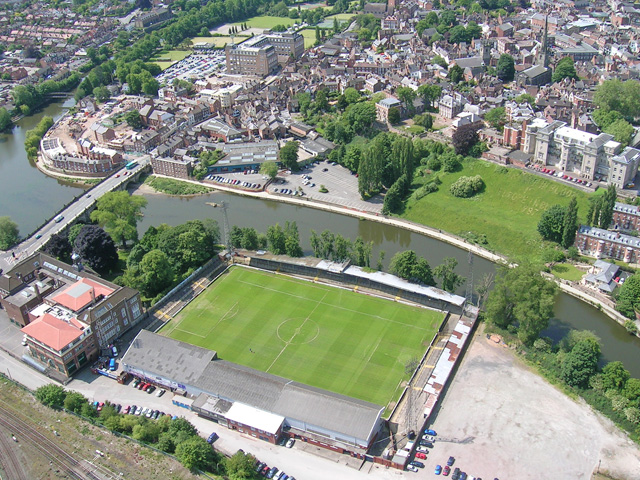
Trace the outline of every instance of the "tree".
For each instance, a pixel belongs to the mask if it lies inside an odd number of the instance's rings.
[[[610,362],[602,369],[603,388],[605,392],[610,389],[614,389],[619,391],[624,390],[626,384],[630,377],[629,371],[625,369],[623,363],[619,361],[613,361],[615,362]]]
[[[416,97],[416,92],[412,88],[408,87],[398,87],[395,92],[398,98],[404,105],[407,110],[412,113],[414,111],[414,107],[413,103]]]
[[[600,348],[599,344],[584,340],[578,342],[568,354],[564,358],[561,367],[561,374],[564,381],[569,385],[575,387],[587,387],[590,377],[596,373],[598,362],[600,355]]]
[[[216,224],[208,226],[201,220],[193,220],[174,227],[164,226],[157,238],[157,248],[163,251],[167,256],[176,274],[180,275],[191,268],[199,267],[211,258],[215,252],[215,246],[219,238],[219,232]]]
[[[95,87],[93,90],[93,94],[97,101],[99,102],[103,102],[107,101],[110,97],[110,92],[106,87],[102,86],[100,87]]]
[[[114,243],[112,239],[103,229],[96,225],[84,225],[74,243],[74,251],[93,269],[100,273],[105,273],[117,268],[118,258],[117,251]]]
[[[7,130],[9,127],[13,125],[12,119],[10,114],[5,107],[0,107],[0,132]]]
[[[282,255],[286,253],[286,235],[280,225],[276,224],[268,228],[266,233],[269,247],[269,250],[275,255]]]
[[[552,75],[552,82],[558,82],[566,78],[571,79],[578,79],[573,59],[570,57],[564,57],[558,62],[554,71]]]
[[[124,115],[124,119],[131,128],[138,129],[142,127],[142,118],[138,110],[131,110]]]
[[[561,243],[563,239],[565,221],[565,217],[567,213],[566,209],[560,205],[554,205],[543,213],[537,227],[538,231],[543,239],[556,242],[557,243]]]
[[[225,468],[226,474],[229,478],[238,480],[258,478],[258,476],[255,471],[256,465],[256,458],[249,454],[245,454],[243,451],[238,451],[232,456],[226,459],[225,464]]]
[[[293,171],[297,171],[299,167],[298,164],[298,153],[299,143],[296,141],[290,141],[284,146],[280,149],[279,156],[280,162],[287,168]]]
[[[469,198],[482,191],[485,185],[480,175],[477,175],[472,177],[462,176],[451,185],[450,190],[453,196],[461,198]]]
[[[640,379],[632,378],[627,380],[623,393],[626,398],[630,400],[631,404],[637,407],[640,405]]]
[[[477,143],[479,139],[477,131],[479,131],[477,127],[471,124],[467,124],[457,128],[452,136],[452,142],[456,154],[461,155],[467,155],[473,146]]]
[[[401,114],[399,108],[395,107],[391,107],[388,112],[388,122],[392,125],[394,125],[398,124],[401,120]]]
[[[145,254],[140,263],[139,267],[141,278],[141,288],[147,297],[152,297],[161,292],[173,283],[174,273],[168,257],[163,251],[156,249]]]
[[[440,279],[442,283],[442,289],[448,292],[454,292],[457,287],[461,285],[464,279],[454,271],[458,263],[456,259],[452,257],[448,257],[444,259],[444,263],[436,267],[433,272],[434,276]]]
[[[8,216],[0,217],[0,250],[7,250],[13,246],[18,241],[19,237],[19,232],[18,225],[14,222]]]
[[[563,228],[561,241],[561,245],[566,249],[572,246],[574,242],[578,226],[578,210],[576,197],[573,196],[565,212],[563,222]]]
[[[457,25],[452,28],[449,32],[449,43],[456,44],[470,41],[466,31],[465,27],[461,25]]]
[[[261,174],[268,177],[272,180],[276,177],[278,172],[278,168],[276,163],[272,161],[266,161],[260,165],[260,174]]]
[[[518,104],[523,103],[527,103],[533,107],[536,103],[535,97],[529,94],[525,93],[518,96],[514,99]]]
[[[290,222],[286,221],[284,230],[285,238],[285,246],[286,254],[291,257],[303,257],[303,251],[300,245],[299,234],[296,221]]]
[[[406,280],[427,285],[435,285],[430,267],[425,258],[418,258],[415,252],[411,250],[405,251],[396,253],[392,258],[389,267],[389,271],[395,275]]]
[[[179,461],[187,468],[193,471],[198,470],[207,470],[211,465],[213,458],[213,450],[206,440],[198,436],[194,436],[178,444],[175,450],[175,454]]]
[[[78,392],[72,392],[67,393],[65,397],[63,405],[65,409],[72,411],[76,413],[81,413],[82,407],[86,404],[88,404],[88,399]]]
[[[45,405],[54,408],[59,408],[63,406],[65,401],[66,393],[62,386],[54,384],[47,384],[36,389],[35,394],[36,399]]]
[[[504,107],[497,107],[488,111],[485,115],[485,121],[492,127],[496,129],[501,132],[506,122],[506,113]]]
[[[626,279],[624,283],[619,288],[619,292],[617,296],[616,309],[628,318],[635,318],[635,309],[638,309],[640,302],[640,274],[634,274]]]
[[[344,97],[347,103],[350,104],[356,103],[360,100],[361,96],[361,95],[359,91],[352,87],[348,87],[344,92]]]
[[[623,148],[630,144],[632,139],[635,132],[634,127],[630,123],[623,119],[618,119],[602,130],[606,133],[614,136],[614,140],[622,144],[622,148]]]
[[[450,68],[447,77],[450,81],[451,83],[456,84],[463,80],[464,78],[464,72],[462,68],[456,64]]]
[[[616,121],[624,118],[620,112],[613,110],[607,110],[602,108],[598,108],[592,112],[592,117],[597,126],[604,130],[610,125]]]
[[[541,276],[538,266],[527,264],[521,264],[514,268],[502,267],[496,279],[494,288],[489,295],[486,304],[486,315],[489,322],[503,328],[518,323],[518,337],[524,344],[531,345],[539,335],[548,325],[549,320],[553,313],[554,298],[557,288],[555,284]]]
[[[68,239],[71,245],[73,245],[80,231],[85,224],[83,223],[75,223],[69,228],[68,233]]]
[[[44,246],[43,251],[48,254],[62,261],[68,262],[71,258],[72,248],[71,244],[66,236],[58,234],[53,234],[50,238],[46,245]]]
[[[448,65],[446,61],[443,57],[439,55],[435,55],[432,59],[432,63],[440,66],[443,68],[447,69],[448,67]]]
[[[500,56],[496,66],[497,75],[500,80],[504,82],[509,82],[514,79],[515,71],[515,63],[513,57],[510,55],[505,53]]]
[[[634,118],[640,115],[640,83],[636,80],[630,80],[622,81],[618,79],[613,79],[605,81],[597,87],[594,96],[594,103],[600,108],[609,111],[617,111],[624,117]]]
[[[138,238],[136,225],[142,216],[142,209],[146,207],[147,201],[143,196],[131,195],[126,191],[119,191],[117,192],[109,192],[102,196],[96,203],[96,208],[90,215],[92,220],[96,222],[106,230],[116,242],[121,242],[124,247],[127,241],[134,241]]]

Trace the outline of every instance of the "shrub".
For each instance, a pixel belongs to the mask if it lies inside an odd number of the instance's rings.
[[[328,189],[323,185],[320,185],[319,190],[320,193],[328,193]]]
[[[631,334],[635,335],[637,333],[638,329],[634,321],[629,319],[627,319],[624,324],[625,329]]]
[[[625,416],[629,422],[636,424],[640,423],[640,409],[633,407],[629,407],[624,409],[624,412]]]
[[[536,350],[543,352],[549,352],[550,350],[550,346],[545,339],[541,338],[539,338],[534,341],[533,346]]]
[[[426,184],[416,191],[416,199],[418,200],[422,198],[430,193],[434,193],[438,190],[438,186],[433,182],[429,182],[431,183]]]
[[[452,184],[450,188],[450,192],[455,196],[461,198],[467,198],[471,197],[481,191],[484,187],[484,183],[480,175],[477,175],[472,177],[462,176],[457,181]]]
[[[461,168],[461,164],[457,157],[451,156],[449,156],[444,160],[443,165],[443,171],[448,173],[457,171]]]
[[[439,171],[442,167],[442,163],[439,158],[430,158],[427,162],[427,166],[430,170],[435,171]]]

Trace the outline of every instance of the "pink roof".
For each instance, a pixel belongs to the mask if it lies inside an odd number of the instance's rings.
[[[114,290],[87,278],[83,278],[68,287],[61,292],[52,297],[55,302],[76,312],[81,309],[92,301],[92,291],[95,296],[104,295],[105,297],[111,294]]]
[[[22,332],[57,351],[61,351],[66,346],[75,340],[83,334],[82,324],[75,319],[71,319],[69,323],[48,313],[41,316],[21,329]]]

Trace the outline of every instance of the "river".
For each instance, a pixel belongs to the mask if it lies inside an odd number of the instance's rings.
[[[186,198],[151,195],[147,196],[148,204],[139,227],[141,234],[150,226],[162,223],[176,225],[191,219],[213,218],[223,225],[222,210],[206,204],[228,202],[229,224],[243,227],[252,226],[263,233],[271,224],[297,221],[303,248],[310,254],[309,236],[312,228],[318,232],[327,229],[353,239],[360,235],[364,240],[373,242],[372,267],[376,264],[380,250],[385,250],[385,267],[396,251],[411,249],[427,259],[434,268],[446,257],[455,257],[458,261],[458,273],[467,277],[471,270],[475,286],[487,274],[495,273],[495,264],[476,256],[470,269],[467,252],[442,242],[394,227],[313,209],[276,202],[257,200],[225,193],[217,192],[206,195]],[[21,232],[29,232],[74,196],[83,193],[81,189],[47,177],[41,173],[27,160],[23,145],[25,130],[33,127],[43,115],[57,116],[67,105],[52,104],[41,114],[22,120],[12,135],[1,135],[0,141],[0,216],[9,215],[19,224]],[[621,360],[634,377],[640,378],[640,364],[637,360],[640,349],[640,338],[629,335],[625,329],[596,309],[560,292],[557,298],[554,317],[544,334],[558,340],[571,328],[592,330],[601,338],[604,361]],[[464,294],[464,284],[459,293]]]

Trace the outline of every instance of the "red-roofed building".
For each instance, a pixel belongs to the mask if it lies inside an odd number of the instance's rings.
[[[50,368],[55,369],[68,377],[85,364],[98,358],[98,351],[95,339],[89,326],[79,321],[61,308],[44,306],[48,309],[40,316],[26,326],[21,329],[26,336],[31,356],[39,360]]]
[[[53,301],[76,312],[81,310],[87,305],[98,300],[102,297],[107,297],[115,290],[92,280],[87,278],[83,278],[52,297]]]

